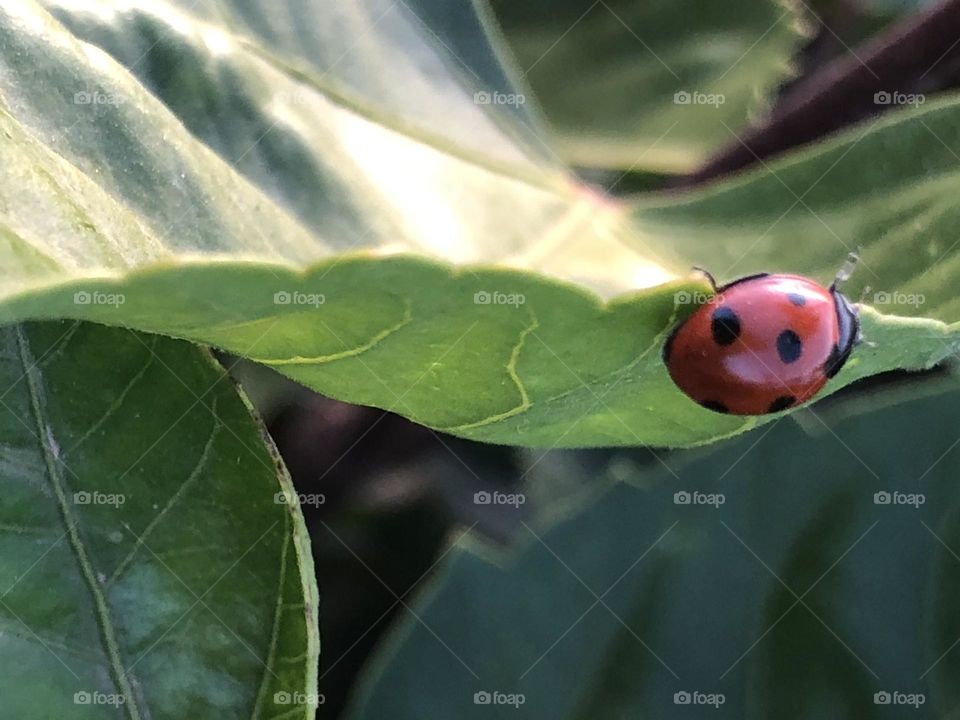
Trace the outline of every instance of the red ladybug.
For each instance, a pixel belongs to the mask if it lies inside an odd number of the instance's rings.
[[[857,258],[854,254],[828,289],[803,276],[765,273],[748,276],[717,288],[712,276],[706,273],[715,289],[715,296],[672,331],[663,349],[663,359],[675,384],[692,399],[712,411],[741,415],[757,415],[778,412],[811,399],[842,367],[860,339],[859,314],[837,286],[848,277]]]

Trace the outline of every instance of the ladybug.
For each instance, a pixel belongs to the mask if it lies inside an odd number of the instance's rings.
[[[861,338],[858,310],[837,287],[848,278],[858,257],[853,253],[828,289],[805,276],[762,273],[744,277],[718,288],[711,274],[704,272],[714,288],[715,296],[674,329],[663,347],[663,358],[673,381],[686,395],[709,410],[738,415],[759,415],[778,412],[809,400],[842,368]]]

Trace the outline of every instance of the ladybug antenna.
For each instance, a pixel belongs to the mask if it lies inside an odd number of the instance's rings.
[[[844,282],[850,278],[855,268],[859,261],[861,249],[859,246],[857,251],[849,253],[847,259],[837,273],[833,282],[830,287],[831,290],[835,290]]]
[[[693,266],[692,270],[700,273],[705,276],[708,280],[712,288],[715,293],[717,292],[718,288],[716,281],[713,275],[708,271],[702,268],[697,266]]]

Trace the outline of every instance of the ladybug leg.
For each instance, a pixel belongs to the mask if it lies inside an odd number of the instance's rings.
[[[859,246],[857,251],[848,253],[847,259],[838,271],[833,282],[830,287],[831,290],[837,289],[841,284],[850,278],[860,258],[861,249]]]
[[[719,290],[715,279],[713,275],[708,271],[702,268],[697,266],[693,266],[692,269],[693,270],[700,273],[705,276],[708,280],[715,294]]]
[[[871,289],[870,286],[866,286],[861,294],[860,302],[856,304],[850,304],[850,308],[857,318],[856,329],[852,341],[854,346],[864,344],[871,348],[876,347],[876,343],[864,340],[862,325],[859,321],[859,305],[863,304],[863,301]]]
[[[855,345],[864,344],[871,348],[876,346],[876,344],[872,342],[864,340],[864,336],[862,330],[862,326],[858,322],[856,332],[853,341]],[[852,305],[853,311],[859,315],[859,306],[864,304],[872,289],[871,286],[867,285],[863,289],[857,303]]]
[[[831,286],[830,293],[833,298],[837,317],[839,332],[839,341],[835,348],[835,358],[833,354],[824,367],[828,377],[833,377],[845,364],[852,352],[854,347],[862,342],[862,336],[858,308],[850,302],[842,292]]]

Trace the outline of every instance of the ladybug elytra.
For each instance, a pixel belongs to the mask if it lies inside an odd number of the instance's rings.
[[[714,286],[715,296],[672,331],[664,346],[663,357],[673,382],[688,396],[709,410],[738,415],[757,415],[778,412],[811,399],[842,368],[861,336],[857,309],[837,287],[850,273],[857,257],[853,254],[829,288],[799,275],[761,273],[748,276],[717,288],[712,276],[705,273]]]

